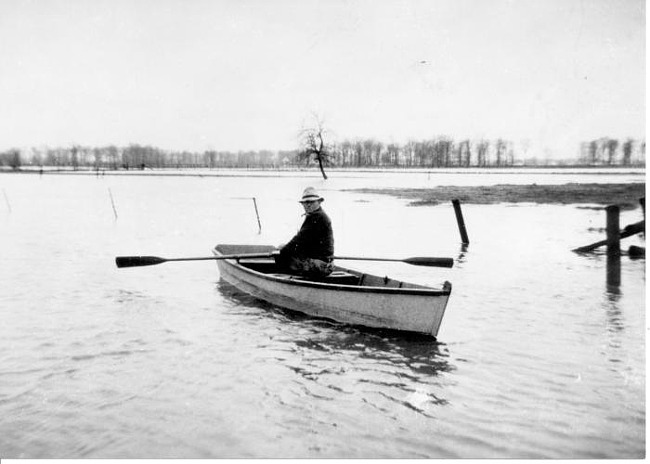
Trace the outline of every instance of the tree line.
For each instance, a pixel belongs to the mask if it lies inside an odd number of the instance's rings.
[[[24,166],[108,170],[151,169],[176,168],[244,168],[273,169],[299,167],[314,160],[309,154],[323,154],[317,159],[332,167],[367,168],[434,168],[457,167],[498,167],[548,165],[550,161],[529,155],[529,145],[525,143],[516,144],[505,139],[455,140],[449,137],[438,137],[426,140],[412,141],[402,144],[381,142],[374,139],[346,140],[336,143],[326,143],[321,139],[307,136],[307,145],[294,150],[276,151],[267,150],[234,152],[210,150],[202,152],[170,151],[147,145],[132,144],[125,147],[114,146],[92,147],[75,145],[68,147],[48,148],[12,149],[0,153],[0,166],[18,169]],[[619,140],[608,137],[584,142],[579,146],[579,155],[573,160],[563,160],[562,164],[622,166],[634,166],[645,165],[645,141],[632,139]]]
[[[617,139],[604,137],[598,139],[582,142],[580,148],[580,155],[579,159],[581,163],[589,165],[626,165],[645,164],[645,140],[639,141],[629,138],[622,142]]]

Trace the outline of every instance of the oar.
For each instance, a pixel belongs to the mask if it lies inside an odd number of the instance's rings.
[[[115,261],[118,268],[155,265],[171,261],[187,261],[210,260],[236,259],[272,257],[279,253],[276,251],[273,252],[261,253],[224,255],[208,257],[184,258],[170,258],[170,259],[153,256],[128,256],[116,257]]]
[[[446,267],[450,268],[453,266],[454,262],[453,258],[435,257],[414,257],[403,259],[377,258],[359,257],[347,257],[335,256],[333,260],[357,260],[380,261],[388,261],[401,262],[413,265],[433,267]]]
[[[115,261],[118,268],[155,265],[171,261],[186,261],[209,260],[237,259],[273,257],[280,253],[277,251],[265,253],[224,255],[208,257],[186,258],[174,258],[170,259],[153,256],[130,256],[116,257]],[[357,257],[348,257],[334,256],[333,260],[356,260],[387,261],[402,262],[413,265],[433,267],[452,267],[454,262],[453,258],[425,257],[414,257],[403,259],[379,258]]]

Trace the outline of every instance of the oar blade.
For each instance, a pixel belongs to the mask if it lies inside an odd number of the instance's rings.
[[[122,257],[116,257],[115,261],[118,268],[135,267],[154,265],[162,263],[167,261],[166,259],[158,257],[152,256],[124,256]]]
[[[453,267],[454,262],[453,258],[437,257],[413,257],[402,260],[406,263],[413,265],[433,267],[444,267],[449,268]]]

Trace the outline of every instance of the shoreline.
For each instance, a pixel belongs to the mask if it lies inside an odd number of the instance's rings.
[[[537,204],[586,205],[602,207],[615,204],[626,210],[633,209],[639,206],[639,199],[645,196],[645,169],[616,167],[612,169],[601,167],[573,168],[553,167],[544,169],[540,168],[493,168],[482,171],[449,168],[431,169],[424,168],[404,170],[331,169],[327,172],[345,174],[349,177],[357,173],[424,175],[434,174],[461,174],[475,175],[506,174],[521,175],[527,171],[551,175],[572,172],[608,175],[638,174],[643,182],[615,183],[516,184],[502,184],[482,186],[441,186],[422,188],[367,188],[345,189],[341,191],[386,195],[409,200],[408,206],[433,206],[456,199],[466,204],[527,203]],[[0,174],[53,175],[110,176],[175,177],[195,177],[199,178],[220,177],[255,177],[278,178],[296,177],[321,178],[321,173],[312,169],[280,169],[276,170],[236,168],[220,169],[174,169],[116,170],[99,171],[90,169],[48,169],[32,168],[16,170],[0,169]]]
[[[275,168],[256,167],[198,168],[148,168],[140,169],[136,168],[128,170],[120,169],[97,169],[90,167],[82,167],[75,169],[68,167],[42,167],[24,166],[18,169],[0,166],[0,174],[36,174],[73,175],[148,176],[244,177],[261,175],[282,177],[287,175],[296,174],[322,178],[320,171],[313,167],[297,167]],[[631,174],[646,175],[645,166],[589,166],[569,165],[567,166],[524,166],[490,167],[479,168],[475,167],[464,168],[460,167],[436,168],[416,167],[394,168],[389,167],[378,168],[331,167],[326,169],[327,174],[334,173],[353,174],[357,173],[427,175],[435,174],[500,175],[507,174],[520,175],[524,173],[530,173],[546,175],[580,173],[595,175],[627,175]]]
[[[639,206],[639,200],[645,197],[645,183],[606,184],[588,183],[570,183],[554,185],[523,185],[505,184],[490,186],[443,186],[419,189],[372,189],[352,189],[346,190],[363,193],[386,195],[409,200],[409,206],[433,206],[457,199],[466,204],[522,203],[576,205],[618,205],[625,210],[634,209]]]

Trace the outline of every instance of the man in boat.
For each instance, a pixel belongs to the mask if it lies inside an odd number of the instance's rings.
[[[332,272],[332,257],[334,253],[334,245],[333,232],[330,219],[321,206],[324,200],[313,187],[307,187],[299,201],[305,210],[305,219],[298,233],[285,245],[280,248],[279,254],[275,259],[281,271],[300,274],[306,277],[318,279],[326,276]]]

